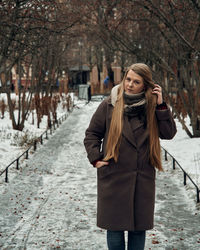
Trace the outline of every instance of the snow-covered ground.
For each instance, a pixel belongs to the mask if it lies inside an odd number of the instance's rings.
[[[40,147],[28,160],[24,160],[18,171],[13,168],[9,176],[9,183],[4,183],[4,176],[0,177],[0,249],[42,249],[87,250],[95,250],[106,249],[106,240],[105,231],[96,227],[96,170],[88,163],[83,145],[84,132],[88,125],[89,121],[99,102],[93,102],[86,105],[84,101],[76,102],[77,106],[67,119],[46,142],[44,146]],[[200,217],[194,194],[190,196],[190,189],[182,186],[182,173],[177,170],[172,170],[172,161],[163,162],[166,172],[157,174],[156,204],[155,219],[155,228],[147,232],[146,249],[170,250],[175,249],[186,250],[190,249],[195,250],[200,249],[200,230],[199,225]],[[192,170],[191,166],[193,161],[194,148],[197,154],[200,150],[199,139],[189,139],[177,122],[178,132],[175,138],[170,141],[162,141],[162,145],[170,152],[187,171]],[[0,154],[8,154],[8,158],[3,161],[4,165],[8,165],[10,152],[9,141],[5,138],[5,151],[1,150]],[[190,172],[198,177],[200,171],[196,172]],[[18,152],[23,149],[17,148]]]
[[[15,159],[24,152],[27,147],[26,143],[22,146],[23,141],[29,141],[40,136],[47,128],[47,116],[43,116],[39,128],[37,128],[37,119],[35,110],[29,115],[27,120],[25,122],[25,126],[23,131],[12,130],[12,123],[9,117],[9,115],[7,108],[3,119],[0,119],[0,173],[7,166]],[[57,110],[57,118],[61,117],[67,113],[66,107],[63,108],[63,102],[59,102]],[[0,101],[4,100],[7,104],[7,99],[5,94],[1,92],[0,97]],[[73,93],[70,93],[71,97],[76,99],[76,104],[80,103],[82,106],[84,102],[79,101],[75,98]],[[13,92],[10,99],[17,100],[16,96]],[[18,114],[15,110],[15,117],[17,118]],[[34,124],[32,123],[34,119]]]
[[[177,133],[173,139],[174,140],[161,140],[161,144],[178,162],[182,167],[191,177],[194,181],[199,187],[200,189],[200,138],[190,138],[182,128],[182,126],[176,119]],[[186,120],[187,124],[189,124],[189,120],[190,119]],[[178,166],[175,168],[179,168]],[[190,183],[190,181],[187,182]]]
[[[192,178],[200,188],[200,138],[189,138],[185,131],[182,128],[181,124],[176,120],[177,129],[177,133],[173,140],[161,140],[161,145],[172,155],[173,155],[183,168]],[[17,144],[21,138],[25,135],[29,136],[31,138],[37,137],[41,135],[44,130],[45,132],[47,125],[47,116],[44,116],[40,125],[39,130],[36,125],[36,113],[35,116],[35,125],[32,124],[32,115],[30,115],[28,119],[25,123],[25,127],[23,132],[15,131],[12,128],[11,119],[10,121],[8,112],[5,112],[5,118],[0,120],[0,158],[1,162],[0,167],[0,172],[13,160],[23,152],[24,148],[18,146]],[[66,113],[66,109],[62,109],[62,103],[60,103],[57,110],[58,118]],[[80,101],[75,98],[75,104],[81,107],[85,105],[85,101]],[[0,100],[6,100],[5,94],[0,94]],[[189,124],[189,120],[187,120],[187,124]],[[15,98],[14,93],[12,98]]]

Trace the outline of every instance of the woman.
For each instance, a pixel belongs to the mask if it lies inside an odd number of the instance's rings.
[[[155,168],[162,172],[159,137],[163,139],[172,139],[176,132],[176,127],[170,111],[168,107],[163,101],[161,87],[153,82],[150,68],[146,64],[140,63],[136,63],[129,67],[121,83],[112,89],[110,97],[104,100],[99,106],[94,114],[88,127],[84,141],[89,160],[97,170],[98,184],[97,219],[97,226],[107,230],[107,237],[108,249],[113,250],[120,250],[125,249],[124,231],[128,231],[128,250],[137,250],[144,249],[145,241],[145,231],[153,228],[153,222],[155,198]]]

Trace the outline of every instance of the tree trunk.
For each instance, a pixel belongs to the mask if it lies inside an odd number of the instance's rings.
[[[200,119],[194,114],[192,114],[191,122],[193,133],[193,137],[200,137]]]
[[[14,130],[17,126],[14,114],[14,107],[11,99],[10,92],[5,93],[7,94],[7,98],[8,102],[9,112],[10,118],[12,122],[12,126]]]
[[[17,124],[13,126],[13,129],[20,131],[22,131],[24,128],[24,123],[19,123],[21,124]]]

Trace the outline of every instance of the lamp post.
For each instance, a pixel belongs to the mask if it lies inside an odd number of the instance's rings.
[[[81,40],[78,42],[79,48],[79,54],[80,56],[79,61],[79,65],[80,79],[80,84],[82,84],[82,73],[83,69],[82,64],[82,46],[83,44]]]

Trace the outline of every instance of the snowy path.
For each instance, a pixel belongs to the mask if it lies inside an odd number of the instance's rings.
[[[200,250],[200,212],[196,206],[195,197],[189,198],[187,191],[183,185],[183,175],[181,171],[177,170],[172,170],[172,162],[164,162],[165,173],[157,173],[156,188],[156,194],[155,225],[154,230],[148,231],[147,235],[150,236],[147,238],[146,249],[185,250]],[[192,191],[195,191],[194,187]]]
[[[99,103],[91,103],[83,108],[75,110],[62,125],[57,131],[55,135],[28,160],[17,174],[12,179],[8,184],[0,182],[0,249],[8,250],[11,249],[55,249],[78,250],[106,250],[105,231],[96,227],[96,170],[88,163],[83,145],[84,132],[88,125],[91,116]],[[200,228],[199,224],[200,218],[199,211],[195,210],[195,204],[185,195],[184,188],[177,182],[177,175],[172,175],[170,168],[164,173],[159,174],[157,178],[157,198],[155,218],[155,229],[147,232],[147,236],[146,249],[167,249],[169,250],[176,249],[180,250],[185,249],[190,250],[200,249]]]

